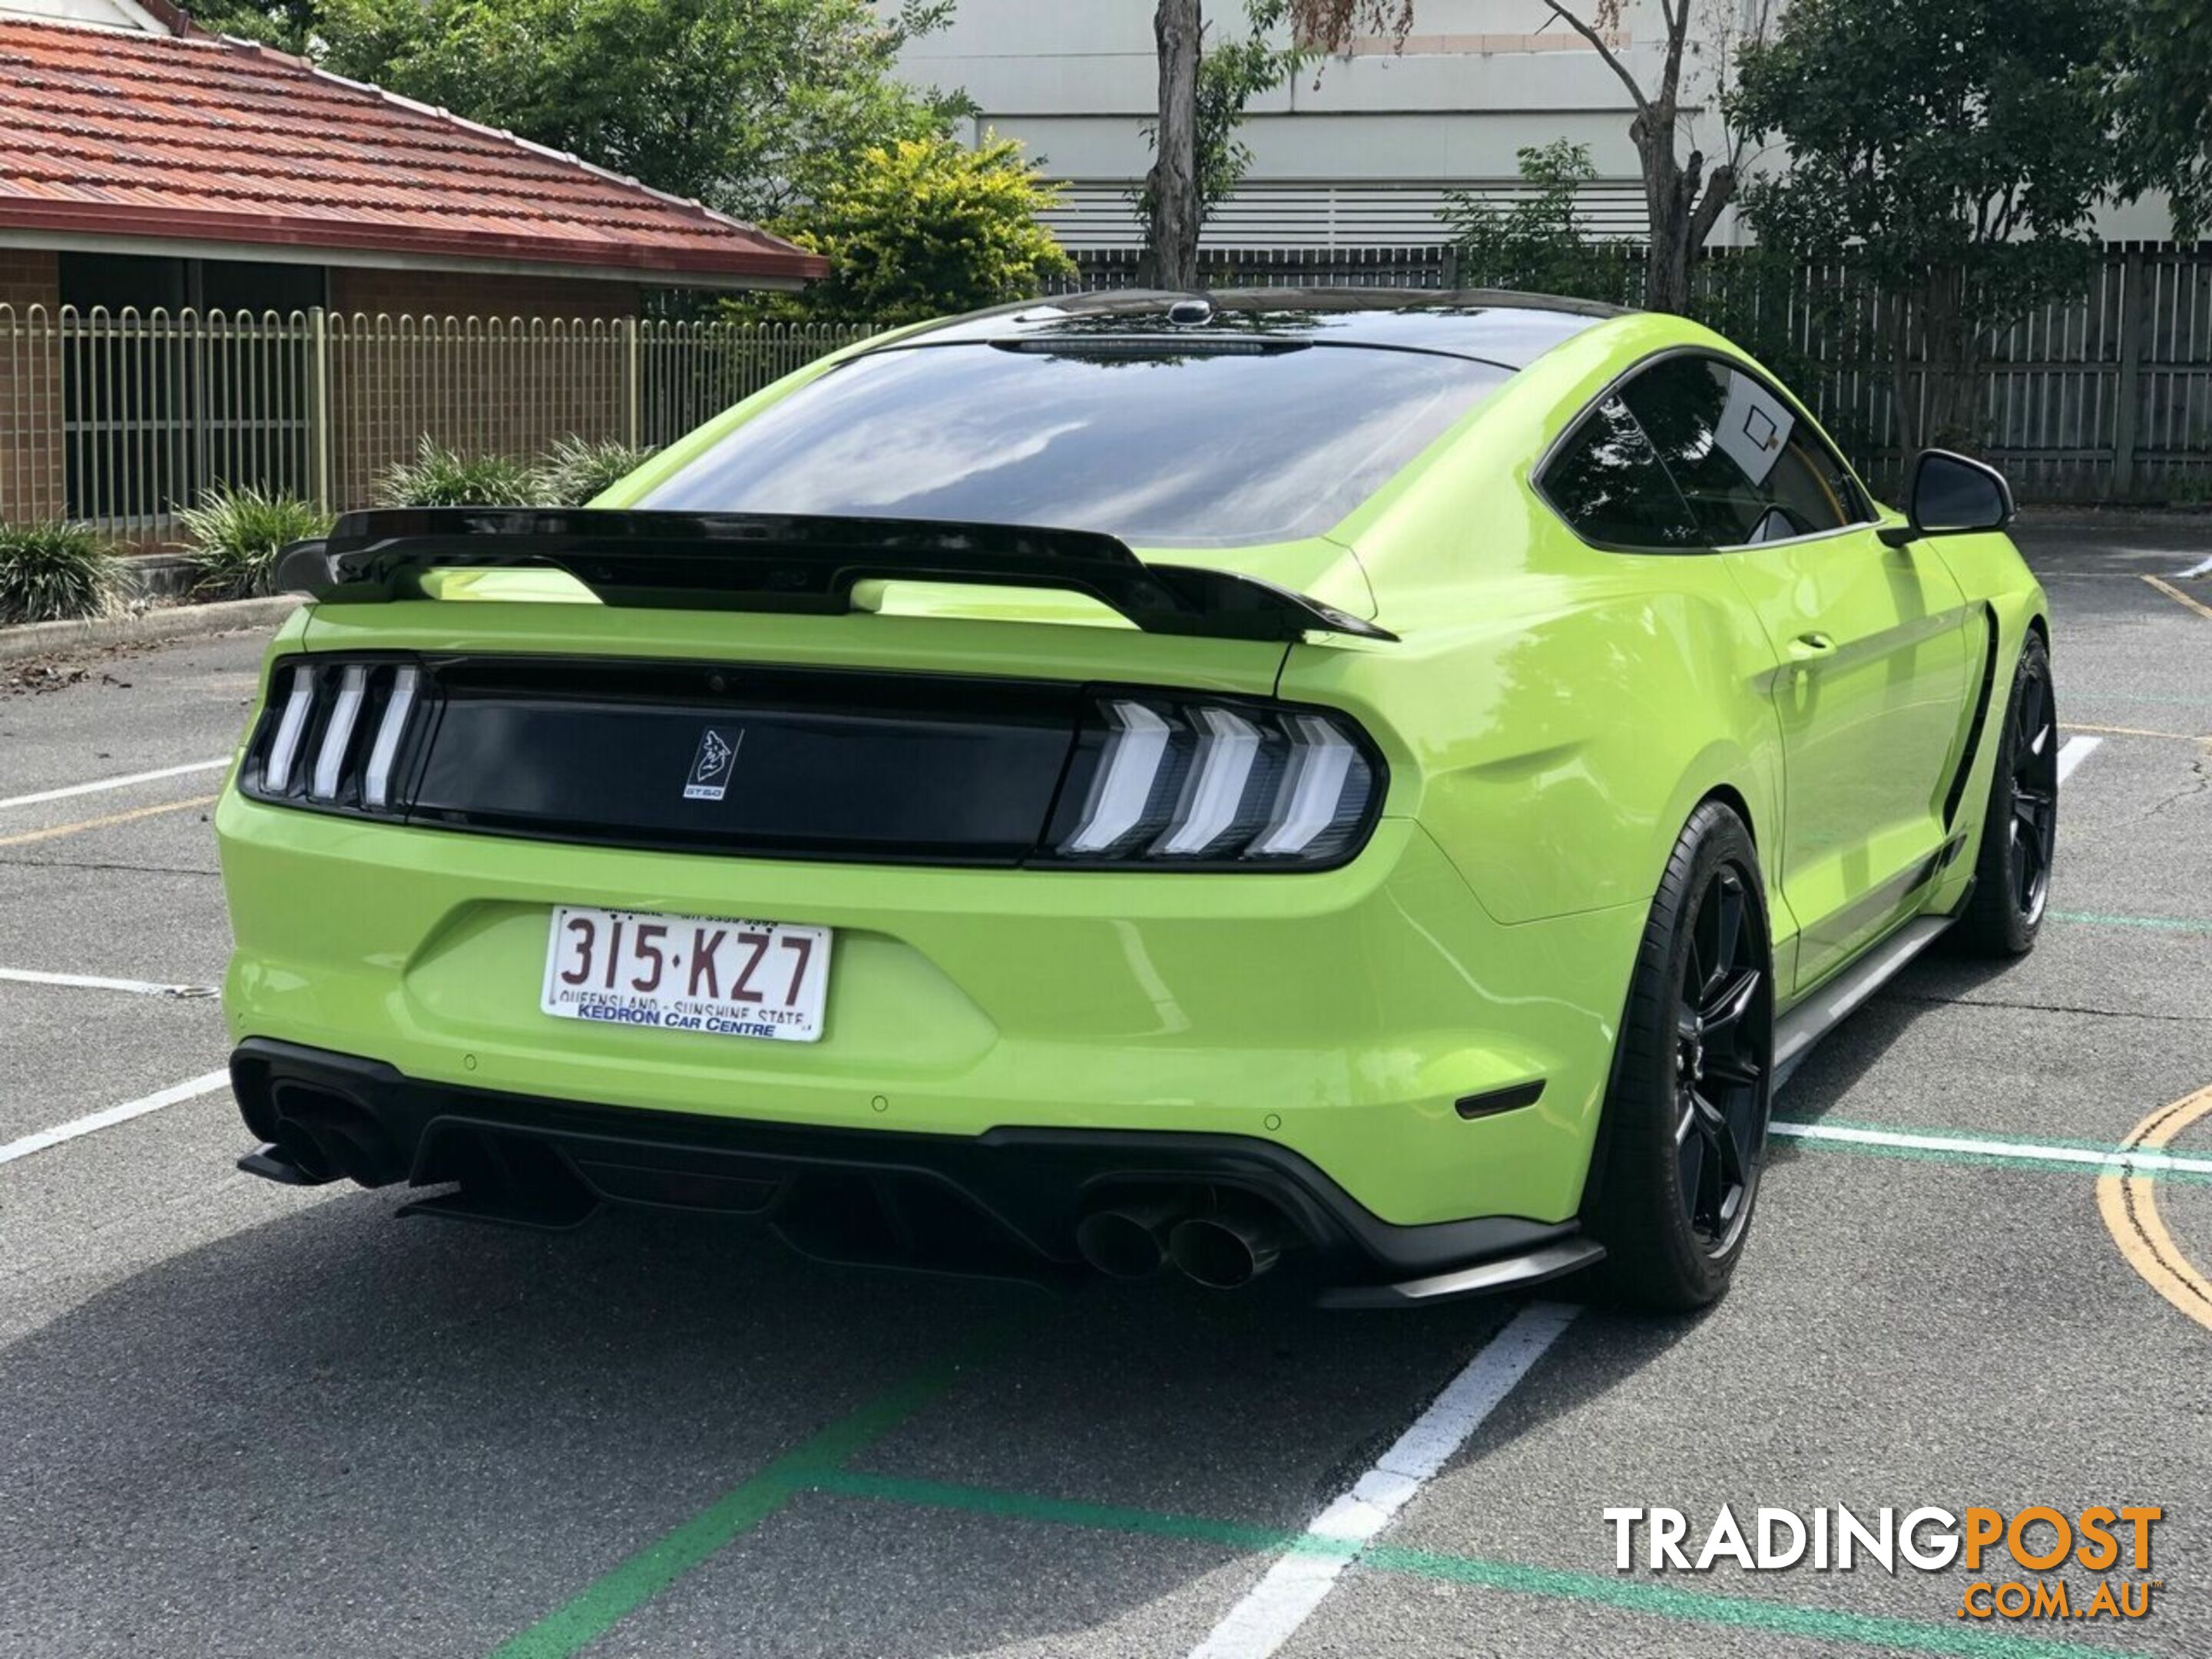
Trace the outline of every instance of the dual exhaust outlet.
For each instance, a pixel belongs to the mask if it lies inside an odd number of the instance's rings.
[[[1138,1198],[1092,1210],[1078,1224],[1075,1241],[1085,1261],[1099,1272],[1118,1279],[1148,1278],[1170,1263],[1198,1284],[1218,1290],[1238,1289],[1273,1267],[1291,1240],[1281,1218],[1255,1200],[1201,1211],[1189,1198],[1163,1195]]]

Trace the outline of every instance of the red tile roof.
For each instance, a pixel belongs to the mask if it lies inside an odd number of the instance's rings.
[[[327,74],[274,50],[207,37],[180,39],[9,20],[0,21],[0,228],[368,251],[623,270],[676,283],[715,277],[795,277],[823,275],[823,261],[744,223],[510,136]]]

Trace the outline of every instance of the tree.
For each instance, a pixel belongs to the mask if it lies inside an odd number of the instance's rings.
[[[2201,0],[2130,0],[2115,44],[2119,137],[2124,153],[2129,155],[2128,185],[2134,189],[2165,189],[2172,198],[2177,240],[2193,240],[2212,230],[2212,8]]]
[[[325,0],[313,30],[325,66],[638,178],[647,185],[754,219],[767,218],[820,192],[864,149],[947,133],[966,100],[904,86],[892,73],[902,45],[946,20],[952,0],[911,0],[884,16],[866,0]]]
[[[1520,175],[1534,192],[1503,209],[1464,191],[1448,191],[1443,217],[1452,230],[1462,277],[1470,283],[1620,302],[1624,298],[1628,264],[1620,256],[1622,245],[1593,240],[1587,235],[1575,211],[1576,192],[1595,175],[1587,147],[1562,139],[1541,147],[1524,147],[1517,151]]]
[[[1310,56],[1295,45],[1277,44],[1277,32],[1289,13],[1291,0],[1248,0],[1246,36],[1218,45],[1212,41],[1212,22],[1203,21],[1196,92],[1195,143],[1200,227],[1216,206],[1233,193],[1251,164],[1251,152],[1237,136],[1251,99],[1282,83]],[[1136,193],[1138,214],[1149,224],[1153,204],[1147,187]],[[1148,144],[1157,144],[1157,126],[1148,123],[1144,130]]]
[[[1795,0],[1771,42],[1744,55],[1733,118],[1760,139],[1778,134],[1786,145],[1790,170],[1749,189],[1746,206],[1763,242],[1805,258],[1848,258],[1882,301],[1879,336],[1887,349],[1901,440],[1907,447],[1974,442],[1969,404],[1986,335],[2078,283],[2095,246],[2091,214],[2118,170],[2102,55],[2111,24],[2104,0]],[[1916,386],[1910,353],[1920,343],[1927,369]]]
[[[1154,19],[1158,78],[1153,164],[1146,179],[1145,197],[1149,204],[1146,247],[1155,284],[1166,289],[1191,289],[1198,286],[1197,249],[1201,218],[1198,149],[1197,95],[1202,30],[1200,0],[1158,0]]]
[[[776,228],[833,262],[832,276],[808,289],[802,304],[811,319],[896,325],[1033,296],[1046,280],[1070,272],[1073,266],[1038,217],[1057,198],[1014,141],[990,138],[975,150],[945,137],[929,137],[871,149],[821,197],[777,223]]]
[[[1615,49],[1628,0],[1588,0],[1577,6],[1542,0],[1551,15],[1586,40],[1627,92],[1635,112],[1628,131],[1638,155],[1650,221],[1644,304],[1649,308],[1680,313],[1689,307],[1691,264],[1736,192],[1743,155],[1741,137],[1725,135],[1726,157],[1711,165],[1698,147],[1680,153],[1690,125],[1690,61],[1710,52],[1716,100],[1743,45],[1764,37],[1773,8],[1771,0],[1750,0],[1741,5],[1711,0],[1699,32],[1693,34],[1693,0],[1655,0],[1663,21],[1664,36],[1658,84],[1649,92]],[[1402,43],[1412,27],[1413,0],[1294,0],[1293,10],[1301,38],[1337,51],[1346,50],[1363,29]]]

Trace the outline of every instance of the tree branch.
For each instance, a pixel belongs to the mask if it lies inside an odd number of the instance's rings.
[[[1594,28],[1556,0],[1544,0],[1550,11],[1589,42],[1630,94],[1639,114],[1649,113],[1648,102],[1641,88],[1631,72]]]

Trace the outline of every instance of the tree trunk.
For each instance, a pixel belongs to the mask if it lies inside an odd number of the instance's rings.
[[[1147,230],[1147,251],[1155,283],[1164,289],[1190,290],[1198,287],[1197,250],[1200,222],[1196,100],[1201,24],[1200,0],[1157,0],[1155,24],[1158,67],[1158,101],[1155,161],[1147,181],[1152,210]]]

